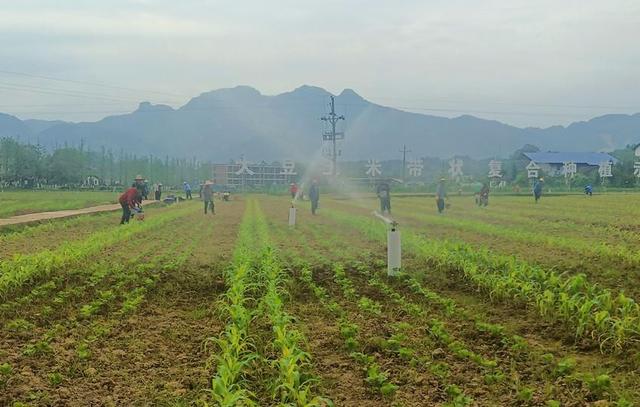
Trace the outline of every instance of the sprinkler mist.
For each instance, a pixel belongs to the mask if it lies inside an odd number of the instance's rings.
[[[394,220],[390,219],[375,211],[372,214],[386,223],[389,228],[387,234],[387,266],[388,264],[387,272],[388,276],[396,276],[400,273],[401,263],[401,241],[400,232],[398,229],[398,223]]]

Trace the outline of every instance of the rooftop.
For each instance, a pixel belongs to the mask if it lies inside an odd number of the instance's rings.
[[[576,164],[584,164],[593,166],[597,166],[602,162],[610,161],[614,163],[618,163],[618,160],[612,156],[606,153],[588,152],[536,152],[534,153],[522,153],[529,159],[539,164],[561,164],[567,162],[572,162]]]

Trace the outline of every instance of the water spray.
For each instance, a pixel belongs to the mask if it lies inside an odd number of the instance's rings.
[[[386,223],[389,227],[387,234],[387,263],[388,267],[387,272],[388,276],[396,276],[399,274],[401,266],[401,239],[400,232],[398,229],[398,223],[394,220],[386,217],[375,211],[372,214]]]

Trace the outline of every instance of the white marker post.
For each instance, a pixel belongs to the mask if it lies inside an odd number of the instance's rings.
[[[391,223],[391,227],[388,232],[387,236],[388,266],[388,276],[396,276],[399,274],[401,266],[401,239],[400,232],[397,228],[397,224],[395,221]]]
[[[396,221],[386,217],[375,211],[371,213],[386,223],[389,227],[387,235],[387,250],[388,276],[396,276],[399,274],[401,267],[401,241],[400,232],[398,229],[398,224]]]
[[[296,208],[292,205],[289,210],[289,212],[288,225],[291,227],[295,226],[296,222]]]

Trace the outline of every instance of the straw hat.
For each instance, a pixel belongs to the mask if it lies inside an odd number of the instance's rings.
[[[208,181],[205,181],[204,185],[214,185],[214,183],[210,180],[206,180]]]
[[[143,175],[137,175],[134,180],[136,181],[140,180],[144,180],[145,179],[141,176]]]

